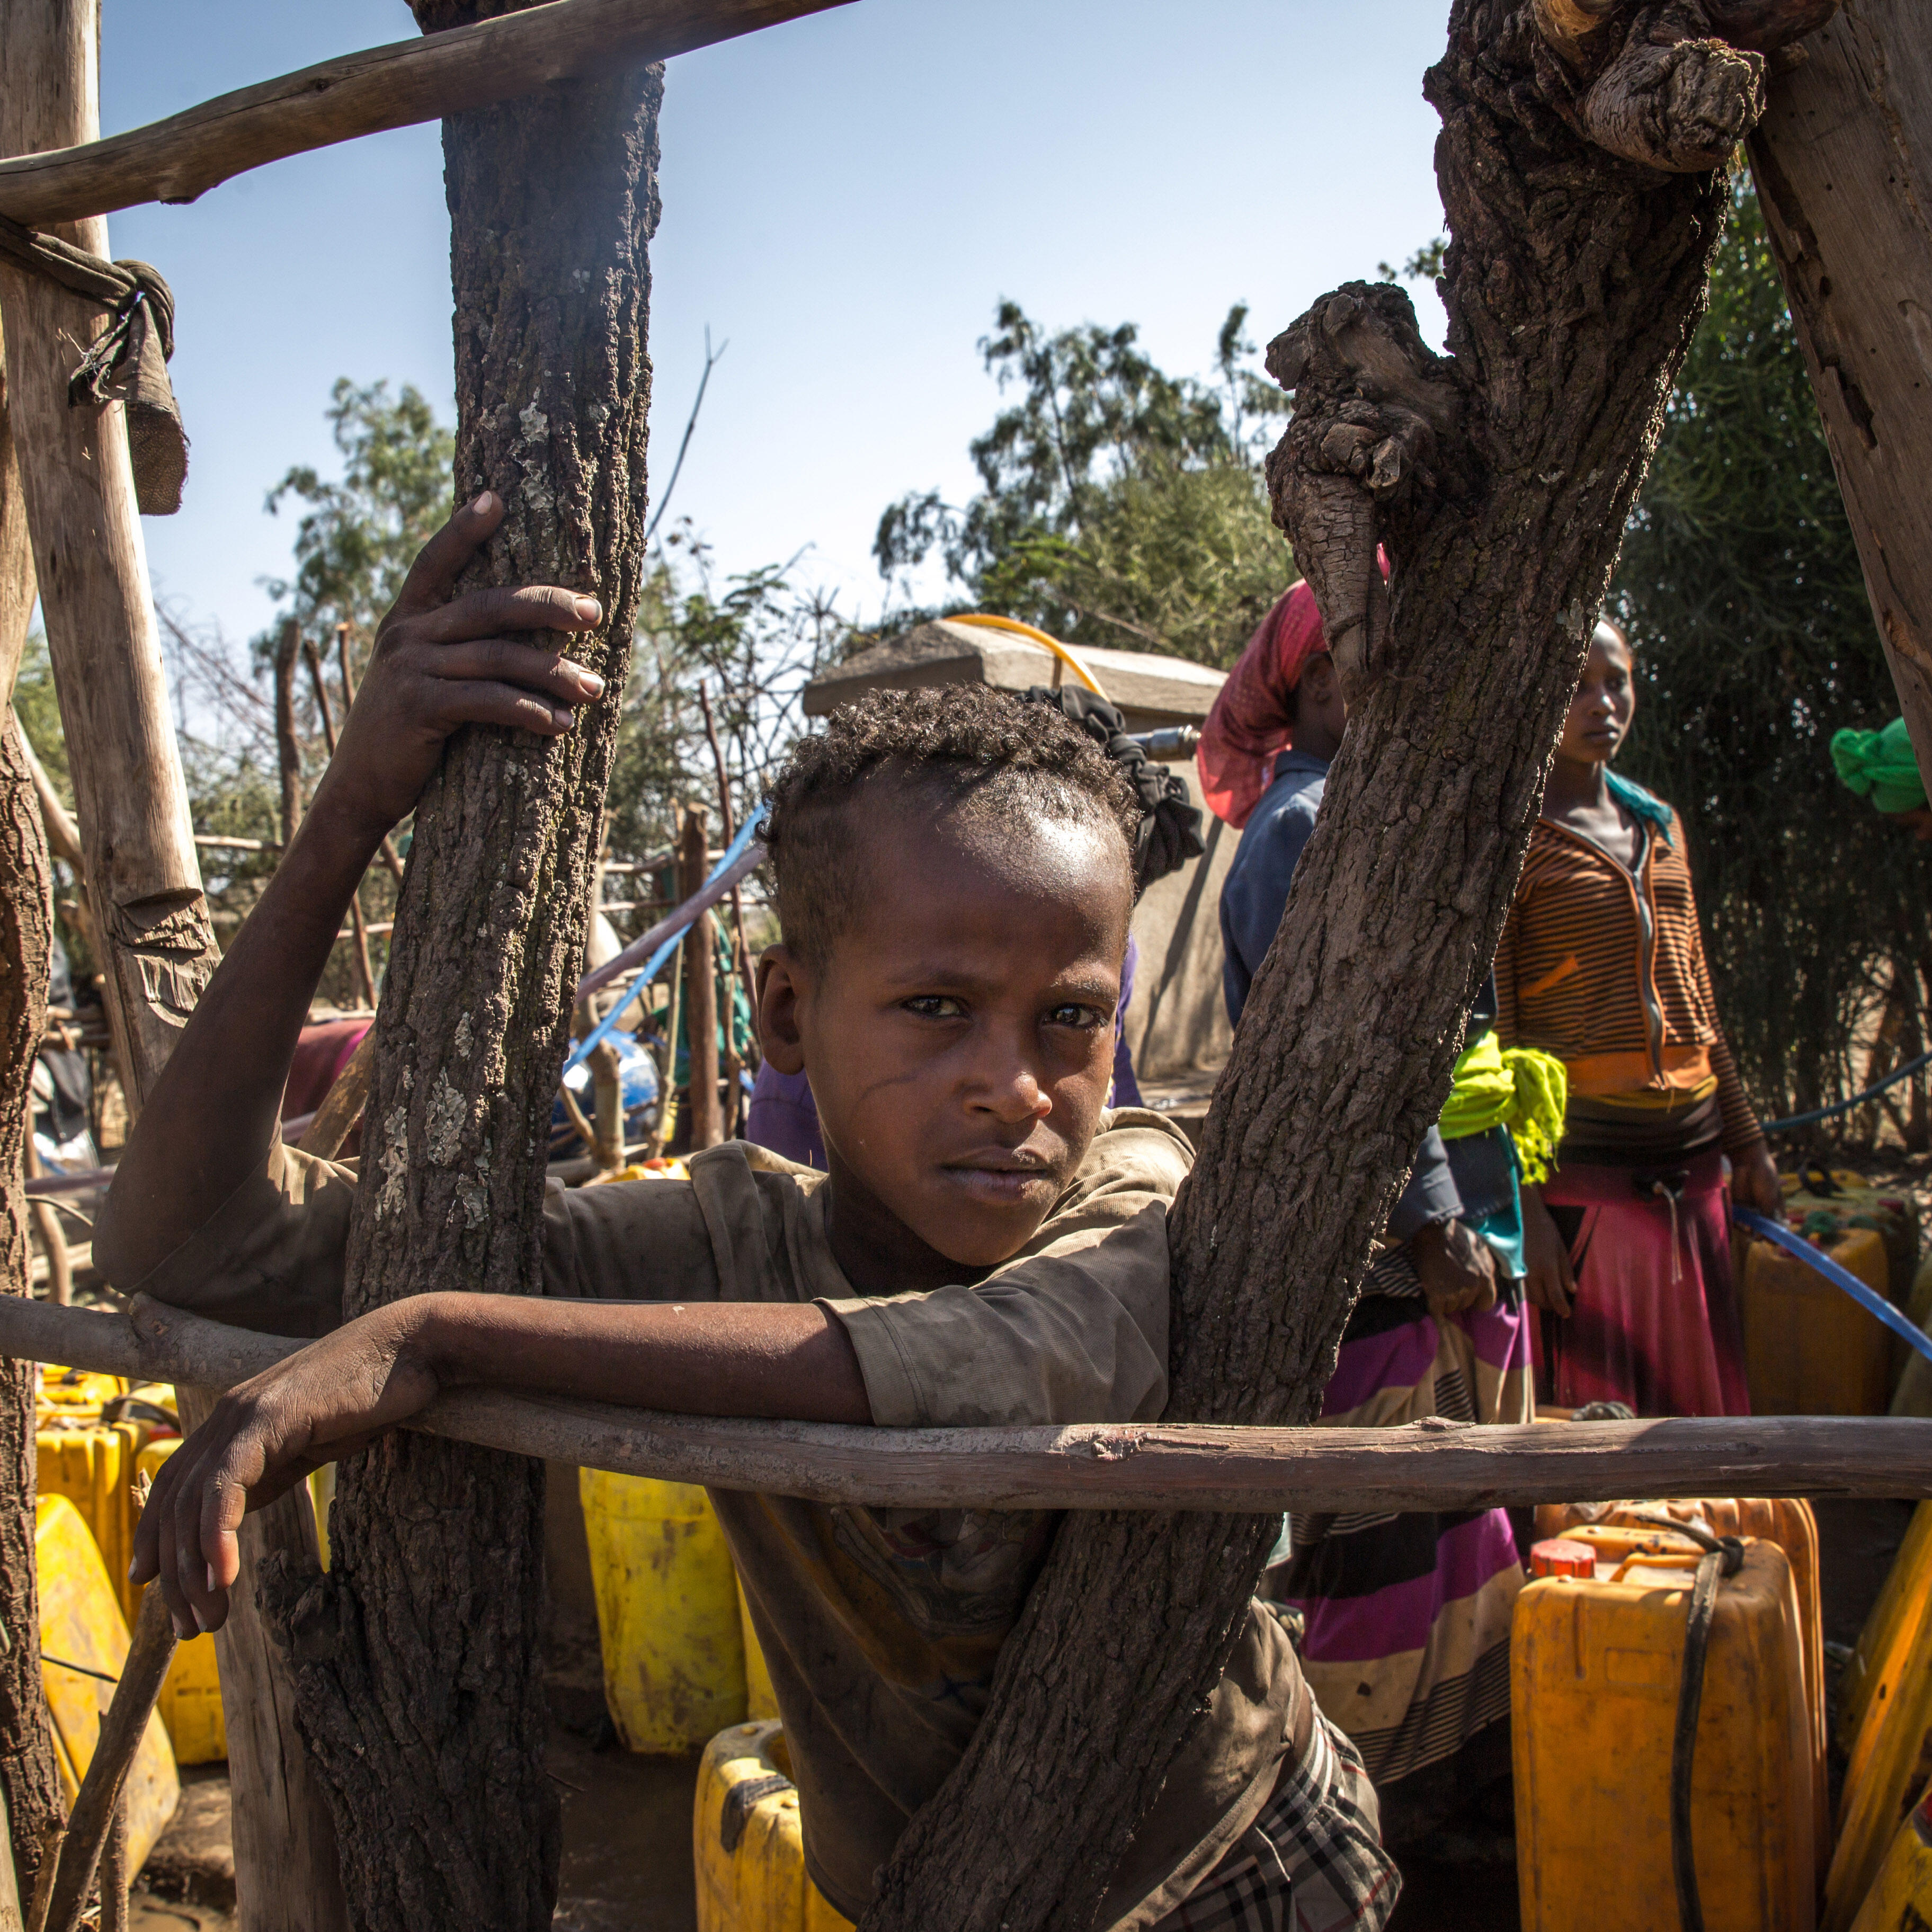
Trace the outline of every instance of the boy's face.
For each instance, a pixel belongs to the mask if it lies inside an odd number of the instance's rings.
[[[861,1292],[890,1292],[973,1279],[1013,1256],[1037,1228],[1085,1155],[1108,1090],[1114,1051],[1114,1016],[1132,896],[1128,861],[1118,833],[1084,823],[1035,818],[1016,826],[886,811],[866,852],[866,912],[838,938],[818,972],[782,946],[766,953],[760,968],[760,1026],[766,1054],[782,1071],[808,1072],[832,1173],[833,1250]]]

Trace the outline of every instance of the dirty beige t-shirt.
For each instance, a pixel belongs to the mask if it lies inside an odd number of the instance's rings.
[[[1192,1157],[1185,1137],[1155,1113],[1106,1114],[1084,1162],[1030,1242],[980,1282],[898,1296],[856,1297],[830,1252],[825,1175],[737,1142],[694,1156],[688,1183],[653,1179],[549,1194],[544,1205],[544,1292],[564,1298],[815,1302],[842,1322],[856,1353],[876,1425],[1015,1426],[1157,1420],[1166,1402],[1169,1290],[1166,1211]],[[902,1829],[956,1766],[988,1704],[995,1660],[1049,1548],[1058,1516],[1045,1510],[877,1510],[718,1490],[711,1497],[732,1550],[776,1690],[800,1796],[808,1869],[832,1904],[856,1920]],[[1107,1922],[1125,1931],[1152,1924],[1213,1866],[1265,1802],[1285,1748],[1307,1727],[1300,1672],[1279,1620],[1257,1605],[1205,1722],[1174,1768],[1115,1880]],[[266,1164],[138,1288],[166,1303],[258,1330],[313,1336],[338,1324],[356,1170],[276,1144]]]

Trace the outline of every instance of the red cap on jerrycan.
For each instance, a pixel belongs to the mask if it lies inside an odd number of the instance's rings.
[[[1594,1578],[1597,1553],[1590,1545],[1573,1540],[1556,1539],[1535,1543],[1531,1551],[1531,1573],[1533,1578],[1562,1576]]]

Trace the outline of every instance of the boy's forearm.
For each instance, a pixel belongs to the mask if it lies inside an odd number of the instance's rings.
[[[397,1323],[400,1345],[429,1367],[442,1387],[481,1384],[685,1413],[866,1424],[872,1418],[856,1356],[841,1323],[812,1304],[720,1303],[609,1304],[445,1292],[398,1304],[386,1314]]]
[[[227,952],[142,1110],[96,1225],[94,1254],[106,1278],[124,1288],[136,1283],[198,1228],[262,1161],[276,1127],[282,1094],[303,1023],[350,902],[386,830],[332,795],[326,780],[291,844]]]

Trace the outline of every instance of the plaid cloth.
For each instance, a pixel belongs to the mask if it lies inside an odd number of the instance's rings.
[[[1392,1914],[1402,1888],[1399,1871],[1380,1846],[1378,1801],[1360,1758],[1348,1738],[1318,1714],[1304,1761],[1285,1770],[1272,1797],[1252,1826],[1190,1897],[1160,1922],[1155,1932],[1379,1932]]]

